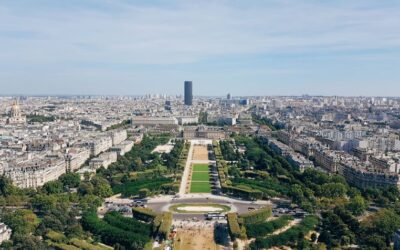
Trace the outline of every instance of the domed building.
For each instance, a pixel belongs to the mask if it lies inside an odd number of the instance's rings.
[[[7,124],[21,124],[26,123],[26,116],[23,116],[21,112],[19,104],[17,100],[14,101],[9,114],[9,118],[7,120]]]

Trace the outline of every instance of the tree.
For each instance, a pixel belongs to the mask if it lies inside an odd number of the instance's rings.
[[[321,225],[322,231],[318,241],[326,243],[329,248],[338,246],[342,243],[348,242],[352,242],[354,238],[354,235],[348,227],[338,215],[330,211],[322,213],[323,220],[322,221],[322,227]]]
[[[143,163],[140,157],[139,157],[135,158],[135,159],[133,163],[135,171],[136,170],[140,170],[138,171],[142,170],[143,166]]]
[[[57,217],[51,214],[43,217],[41,224],[41,225],[45,230],[46,231],[50,229],[55,231],[62,232],[64,231],[64,228],[65,226],[61,220]]]
[[[40,222],[37,216],[30,210],[24,209],[20,209],[22,210],[16,210],[15,212],[4,215],[3,218],[4,222],[12,229],[14,234],[21,234],[26,235],[32,233],[36,228],[39,224]]]
[[[356,195],[355,197],[351,199],[349,204],[347,206],[348,209],[356,216],[362,215],[365,210],[367,207],[367,206],[363,197],[359,195]]]
[[[102,198],[98,197],[99,196],[91,195],[90,194],[82,197],[81,198],[79,203],[83,211],[84,210],[95,210],[100,206],[101,206],[103,201]]]
[[[139,192],[139,197],[141,198],[145,198],[150,194],[150,190],[146,188],[142,188],[144,189],[140,189]]]
[[[360,196],[361,194],[361,193],[358,189],[354,187],[350,187],[348,191],[348,196],[351,196],[349,197],[354,198],[356,196]]]
[[[12,180],[7,177],[3,176],[0,176],[0,194],[3,196],[7,196],[16,194],[18,190],[19,189],[12,184]]]
[[[389,246],[391,242],[392,237],[396,230],[400,228],[400,216],[396,214],[393,210],[387,209],[383,209],[372,215],[365,221],[363,226],[366,228],[367,234],[370,234],[367,238],[371,235],[375,234],[384,237],[386,245]]]
[[[80,179],[80,175],[76,173],[68,173],[61,175],[59,179],[62,183],[64,187],[75,188],[77,188],[79,185],[81,181]]]
[[[54,196],[41,194],[38,194],[34,196],[32,200],[32,207],[40,211],[48,211],[52,209],[56,206],[57,200],[58,199]]]
[[[290,194],[294,202],[298,204],[301,204],[304,198],[304,193],[303,195],[302,187],[300,185],[296,184],[292,186],[290,190]]]
[[[45,242],[41,240],[37,237],[31,235],[21,234],[14,234],[13,237],[13,245],[11,249],[9,250],[43,250],[50,249]]]
[[[370,247],[374,247],[376,249],[385,249],[387,248],[387,244],[385,242],[385,237],[379,235],[373,234],[366,237],[366,240],[365,245]]]
[[[91,177],[91,174],[90,173],[86,171],[84,174],[84,179],[85,181],[89,181]]]
[[[94,187],[92,183],[88,182],[83,182],[79,185],[78,192],[79,194],[84,195],[89,195],[94,193]]]
[[[93,183],[94,190],[93,194],[94,194],[102,198],[106,198],[111,196],[113,193],[111,187],[107,181],[107,180],[98,176],[95,176],[91,181],[92,185]]]
[[[65,234],[69,239],[76,238],[82,238],[84,236],[85,232],[83,230],[81,225],[79,224],[75,224],[68,226],[65,230]]]
[[[62,182],[58,180],[54,181],[51,181],[44,184],[42,188],[43,191],[48,194],[58,194],[63,192],[64,191]]]
[[[334,198],[343,197],[346,193],[347,189],[345,185],[341,183],[325,183],[327,184],[323,184],[321,188],[321,195],[330,198]]]

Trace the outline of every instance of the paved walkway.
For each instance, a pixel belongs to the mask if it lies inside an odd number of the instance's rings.
[[[194,145],[195,141],[191,140],[193,141],[190,141],[190,147],[184,171],[182,176],[181,183],[179,191],[179,195],[183,195],[186,194],[186,189],[189,181],[190,171],[191,171],[190,169],[192,162],[193,153]]]

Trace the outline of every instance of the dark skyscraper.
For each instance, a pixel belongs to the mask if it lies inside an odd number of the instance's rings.
[[[184,104],[187,105],[191,106],[193,102],[193,86],[192,81],[185,81],[184,83],[185,93],[184,100]]]

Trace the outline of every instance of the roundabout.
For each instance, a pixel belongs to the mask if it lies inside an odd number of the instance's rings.
[[[231,211],[231,207],[225,205],[209,203],[198,203],[200,204],[193,203],[189,204],[179,203],[181,204],[176,204],[172,205],[169,207],[169,211],[179,214],[202,214],[215,212],[220,213],[227,213],[227,212]]]

